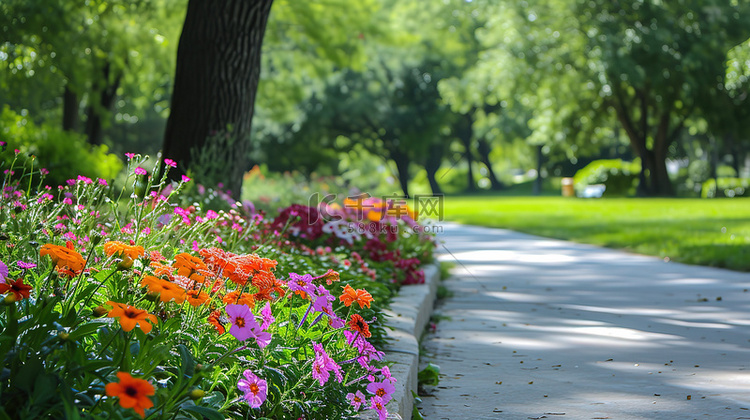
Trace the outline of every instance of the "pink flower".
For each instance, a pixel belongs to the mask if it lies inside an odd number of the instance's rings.
[[[243,372],[244,378],[239,380],[237,385],[239,390],[243,392],[244,394],[243,398],[247,401],[252,408],[259,408],[266,399],[267,397],[267,382],[264,380],[259,378],[248,369]]]
[[[209,220],[216,219],[219,217],[217,212],[216,212],[212,210],[208,210],[206,213],[206,219]]]
[[[108,186],[108,184],[106,180],[99,178],[97,180],[100,185],[103,186]]]
[[[261,315],[263,319],[263,321],[261,325],[261,329],[265,330],[275,321],[275,317],[272,314],[270,303],[271,302],[266,302],[266,304],[262,310],[261,311]]]
[[[380,398],[382,398],[384,403],[388,403],[391,399],[391,393],[395,392],[395,388],[393,384],[389,381],[383,381],[381,382],[371,382],[367,387],[367,391],[372,394]]]
[[[71,198],[67,198],[67,196],[64,200],[63,198],[63,203],[68,205],[72,205],[73,203]]]
[[[166,166],[173,167],[173,168],[177,166],[176,162],[174,160],[170,159],[165,159],[164,162]]]
[[[230,328],[230,334],[240,341],[244,341],[255,336],[253,329],[260,329],[250,309],[247,305],[228,304],[226,308],[226,313],[230,318],[232,325]]]
[[[376,396],[371,397],[371,404],[370,409],[375,410],[378,414],[380,420],[386,420],[388,413],[385,407],[387,403],[383,399]]]
[[[348,399],[355,410],[359,411],[360,408],[362,404],[366,401],[366,397],[365,396],[362,392],[358,390],[356,393],[351,393],[347,394],[346,398]]]
[[[40,174],[43,175],[47,175],[49,174],[49,170],[45,168],[41,168],[40,170]]]
[[[313,369],[312,376],[319,381],[320,386],[323,386],[328,380],[330,376],[330,371],[334,371],[336,379],[340,384],[343,380],[343,373],[342,369],[325,351],[321,344],[313,342],[313,348],[315,352],[315,359],[313,363]]]
[[[6,280],[9,276],[9,271],[6,265],[1,261],[0,262],[0,284],[2,284],[6,283]]]
[[[136,167],[134,170],[134,173],[137,175],[146,175],[147,173],[147,172],[144,168],[140,167]]]
[[[135,156],[135,154],[133,153],[125,153],[125,154],[128,159],[129,160],[133,159]]]
[[[89,178],[78,174],[77,181],[83,181],[86,185],[91,184],[94,182]]]
[[[190,181],[191,179],[188,177],[184,175],[182,175],[182,182],[186,182],[185,183]]]
[[[16,262],[17,266],[22,269],[31,269],[36,267],[36,264],[32,263],[29,263],[20,260]],[[2,277],[2,262],[0,262],[0,277]],[[7,276],[7,269],[6,271],[6,278]]]

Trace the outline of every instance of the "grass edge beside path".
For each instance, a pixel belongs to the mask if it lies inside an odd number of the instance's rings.
[[[596,245],[655,256],[683,263],[726,268],[739,271],[750,271],[750,198],[714,199],[624,198],[586,199],[553,197],[447,196],[444,203],[444,220],[466,224],[509,229],[540,236]]]

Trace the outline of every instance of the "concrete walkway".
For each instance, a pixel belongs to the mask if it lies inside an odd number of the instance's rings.
[[[440,260],[461,262],[453,271],[454,278],[443,283],[455,295],[439,304],[435,313],[450,318],[439,321],[435,332],[424,337],[422,365],[428,360],[440,366],[442,375],[439,387],[429,389],[420,407],[425,419],[650,419],[750,419],[750,274],[664,262],[660,259],[495,229],[444,224],[445,232],[438,236],[445,242]]]

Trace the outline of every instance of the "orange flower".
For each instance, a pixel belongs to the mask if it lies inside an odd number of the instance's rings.
[[[255,300],[272,300],[273,297],[271,293],[275,292],[278,297],[282,297],[286,294],[282,287],[283,283],[275,277],[274,273],[264,270],[255,273],[252,280],[252,285],[258,289],[258,295],[260,297]]]
[[[9,292],[13,294],[15,301],[19,301],[25,298],[30,298],[30,291],[32,290],[32,286],[26,285],[23,282],[23,278],[20,278],[16,280],[7,279],[5,283],[0,283],[0,293],[7,293]]]
[[[221,321],[221,317],[220,310],[219,312],[218,310],[211,313],[208,318],[208,323],[214,326],[214,327],[220,334],[224,334],[226,330]]]
[[[246,305],[252,309],[255,305],[255,300],[253,295],[249,293],[242,293],[241,297],[239,291],[234,291],[225,295],[222,300],[226,304],[231,304]]]
[[[362,309],[365,305],[369,308],[371,307],[371,303],[373,300],[372,296],[367,291],[363,289],[359,289],[355,290],[351,286],[347,284],[344,288],[343,294],[338,299],[348,307],[354,302],[358,303]]]
[[[186,297],[185,289],[169,281],[157,278],[153,276],[145,276],[141,281],[141,285],[148,288],[150,292],[158,293],[162,302],[168,302],[174,299],[176,303],[183,303]]]
[[[137,326],[147,335],[152,329],[152,325],[146,321],[156,324],[158,321],[156,317],[144,310],[138,309],[132,306],[111,301],[108,301],[106,304],[113,307],[109,312],[107,316],[111,318],[119,318],[120,323],[124,331],[128,332]]]
[[[106,255],[110,256],[115,255],[123,260],[118,265],[119,268],[128,269],[132,267],[134,261],[132,260],[136,259],[144,254],[144,248],[141,246],[131,246],[118,241],[111,241],[104,244],[103,248]]]
[[[175,256],[175,260],[174,267],[178,269],[178,274],[190,278],[192,274],[197,273],[203,274],[205,275],[210,273],[210,271],[204,262],[198,258],[186,253],[182,253]]]
[[[147,380],[134,378],[128,373],[119,371],[116,375],[120,382],[110,382],[105,387],[106,394],[110,397],[118,397],[121,407],[126,408],[133,408],[143,419],[145,416],[145,409],[153,407],[153,402],[147,397],[155,394],[155,389]]]
[[[186,292],[186,297],[188,301],[192,306],[196,307],[201,305],[205,303],[211,299],[208,294],[202,291],[194,290],[190,290]]]
[[[173,274],[174,269],[172,266],[166,265],[156,261],[152,261],[149,266],[152,267],[155,275],[161,277],[166,277],[171,280],[173,278]]]
[[[49,255],[56,267],[61,268],[66,267],[74,272],[78,273],[82,271],[85,265],[85,259],[77,252],[69,248],[51,244],[44,244],[40,250],[40,256]]]
[[[363,336],[367,338],[371,337],[371,333],[370,333],[368,324],[361,316],[357,314],[353,314],[350,319],[349,324],[351,330],[358,332]]]
[[[271,270],[276,267],[278,261],[260,257],[254,254],[243,255],[239,255],[228,252],[218,248],[209,248],[198,251],[205,260],[216,272],[220,272],[231,281],[241,286],[245,285],[250,277],[255,275],[258,272]]]

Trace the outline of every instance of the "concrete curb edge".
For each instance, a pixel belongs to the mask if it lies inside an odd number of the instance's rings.
[[[394,363],[390,366],[390,372],[397,381],[395,385],[396,389],[387,407],[389,414],[388,419],[394,420],[411,419],[414,399],[411,391],[417,392],[418,382],[417,378],[419,361],[419,341],[421,334],[431,317],[436,296],[440,273],[438,262],[423,267],[425,278],[425,284],[402,286],[398,294],[391,302],[389,310],[384,311],[387,317],[386,326],[388,327],[387,334],[389,345],[384,349],[386,361]],[[377,415],[374,411],[368,410],[361,414],[358,418],[362,420],[376,419]]]

